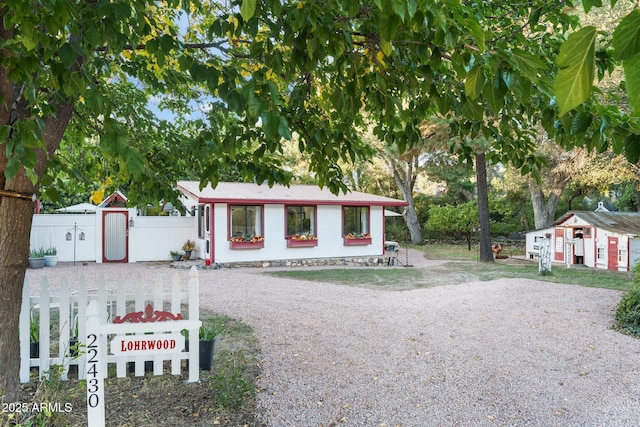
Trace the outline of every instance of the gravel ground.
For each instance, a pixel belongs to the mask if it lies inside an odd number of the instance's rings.
[[[640,426],[640,341],[612,330],[614,312],[621,292],[524,280],[500,280],[396,292],[284,279],[262,275],[260,269],[224,269],[200,271],[201,306],[240,319],[253,327],[262,349],[262,374],[259,380],[258,409],[268,426],[328,426],[337,424],[360,426]],[[139,272],[152,283],[159,274],[168,279],[174,273],[163,264],[141,263],[79,266],[61,265],[54,268],[27,271],[33,285],[44,274],[50,277],[53,291],[62,276],[67,276],[74,287],[81,272],[91,281],[99,271],[106,274],[108,283],[117,272],[132,277]],[[432,263],[412,254],[414,268],[428,268]],[[179,271],[180,277],[186,277],[187,271]]]

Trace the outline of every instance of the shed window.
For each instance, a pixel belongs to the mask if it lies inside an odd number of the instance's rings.
[[[604,260],[605,258],[605,248],[601,247],[598,247],[597,250],[597,260]]]
[[[230,208],[230,237],[240,237],[263,236],[262,229],[262,206],[254,206],[232,205]]]
[[[316,235],[316,206],[287,206],[287,223],[286,238],[297,234],[302,235],[307,235],[309,234]]]
[[[624,264],[626,264],[627,260],[627,251],[623,249],[622,250],[618,250],[618,262]]]
[[[343,234],[346,235],[352,233],[356,235],[369,234],[369,207],[363,206],[345,206],[343,210]]]

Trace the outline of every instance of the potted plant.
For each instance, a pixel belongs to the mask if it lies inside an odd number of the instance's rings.
[[[54,267],[56,266],[58,261],[57,252],[57,248],[55,247],[50,247],[45,251],[44,256],[44,265],[47,267]]]
[[[39,358],[39,349],[40,327],[40,318],[38,314],[36,314],[31,316],[30,325],[30,358],[35,359]]]
[[[45,251],[42,247],[38,249],[32,249],[29,254],[28,263],[29,267],[35,269],[44,267],[45,263]]]
[[[186,252],[185,253],[183,257],[186,260],[190,259],[192,250],[195,250],[195,242],[190,240],[187,240],[183,245],[182,250]]]
[[[175,251],[170,251],[170,254],[173,260],[174,261],[176,262],[181,260],[182,258],[182,254],[179,253],[181,252]]]
[[[222,331],[222,327],[216,323],[212,322],[207,324],[203,323],[199,330],[199,361],[201,370],[211,370],[213,362],[213,358],[216,338]]]

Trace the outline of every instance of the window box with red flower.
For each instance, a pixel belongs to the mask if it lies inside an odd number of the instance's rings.
[[[290,236],[287,240],[287,247],[313,247],[318,245],[318,239],[316,235],[310,234],[295,234]]]
[[[252,235],[254,236],[234,237],[230,237],[230,249],[259,249],[264,247],[264,237],[260,236]]]
[[[372,243],[372,239],[371,235],[367,233],[359,234],[349,233],[344,236],[344,246],[370,245]]]

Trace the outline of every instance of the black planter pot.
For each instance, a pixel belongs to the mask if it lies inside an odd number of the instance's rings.
[[[213,363],[214,350],[215,344],[215,339],[213,340],[200,340],[199,345],[199,361],[200,369],[210,371],[212,367]]]
[[[39,358],[39,342],[30,342],[30,358],[35,359]]]
[[[213,340],[199,340],[199,366],[200,370],[212,370],[214,352],[215,344],[215,339]],[[189,352],[189,342],[188,339],[185,343],[185,351]],[[189,365],[189,361],[187,359],[187,369]]]

